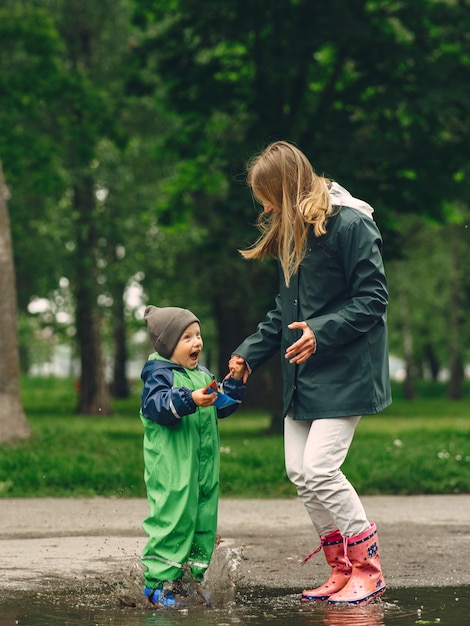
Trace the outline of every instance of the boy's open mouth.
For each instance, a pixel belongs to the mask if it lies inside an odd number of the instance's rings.
[[[190,359],[193,361],[197,361],[199,356],[199,351],[195,351],[190,354]]]

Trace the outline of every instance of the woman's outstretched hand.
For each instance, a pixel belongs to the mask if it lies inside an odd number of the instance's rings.
[[[289,329],[302,329],[302,336],[290,346],[286,349],[285,357],[291,364],[299,364],[304,362],[315,352],[316,344],[315,336],[313,332],[306,322],[302,321],[303,322],[294,322],[288,325]]]

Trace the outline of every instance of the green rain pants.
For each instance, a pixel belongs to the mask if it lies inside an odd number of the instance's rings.
[[[216,411],[215,407],[197,408],[195,413],[182,417],[179,424],[170,427],[160,425],[140,415],[145,428],[144,439],[145,480],[150,513],[143,523],[143,527],[148,536],[148,541],[142,553],[142,560],[147,569],[144,575],[146,586],[153,588],[161,587],[163,581],[177,580],[183,576],[183,567],[188,567],[195,578],[201,582],[214,550],[217,526],[220,456],[220,443]],[[198,387],[189,384],[188,380],[178,380],[176,371],[174,385],[182,385],[196,388],[204,386],[209,380],[202,379]]]

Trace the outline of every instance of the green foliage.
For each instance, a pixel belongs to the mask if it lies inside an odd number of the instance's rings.
[[[393,259],[407,247],[401,227],[408,213],[461,222],[469,202],[469,12],[466,3],[435,0],[392,2],[388,0],[333,0],[328,4],[295,0],[253,0],[249,8],[240,0],[208,0],[203,9],[197,0],[4,0],[0,14],[0,155],[11,192],[10,208],[20,309],[25,312],[32,296],[57,298],[57,280],[67,278],[76,304],[87,305],[89,316],[103,314],[100,331],[110,344],[121,316],[131,328],[134,311],[122,312],[122,295],[131,280],[143,284],[144,299],[158,305],[173,304],[194,308],[208,320],[213,367],[223,373],[229,353],[272,305],[277,283],[275,263],[244,263],[236,251],[254,241],[257,210],[243,181],[246,159],[274,138],[297,142],[320,171],[332,176],[377,207],[376,217],[385,237],[385,255]],[[446,326],[445,273],[437,265],[437,248],[433,248],[433,263],[426,276],[426,250],[419,268],[398,267],[390,281],[393,303],[401,290],[409,292],[416,360],[421,362],[428,343],[444,364],[448,340],[464,327],[456,322],[450,331]],[[393,345],[401,351],[402,319],[391,306],[390,315]],[[458,315],[466,310],[469,288],[463,280]],[[90,354],[94,343],[80,346],[83,354]],[[458,338],[468,346],[468,328]],[[86,299],[77,289],[90,285]]]
[[[390,347],[393,354],[409,358],[415,378],[421,378],[424,371],[430,372],[434,366],[442,370],[449,367],[453,346],[459,351],[463,363],[467,363],[470,356],[469,350],[470,328],[468,317],[465,313],[467,298],[470,293],[470,281],[467,269],[470,259],[468,220],[470,216],[468,208],[454,206],[451,219],[456,223],[440,224],[412,215],[401,218],[400,231],[402,245],[400,257],[386,264],[389,292],[388,322],[390,334]],[[406,330],[413,340],[407,346],[409,354],[405,354]]]
[[[140,77],[143,82],[153,66],[162,80],[161,106],[172,115],[173,123],[159,154],[170,154],[175,166],[168,170],[163,192],[156,206],[157,221],[166,227],[186,224],[189,231],[197,230],[201,237],[188,249],[181,249],[179,260],[192,266],[195,286],[203,293],[209,282],[221,354],[219,369],[230,350],[250,331],[271,305],[276,287],[273,266],[240,262],[236,250],[252,243],[257,234],[253,226],[257,212],[244,185],[245,160],[274,138],[297,142],[320,171],[332,176],[376,207],[376,218],[385,236],[385,255],[391,258],[401,251],[397,228],[406,213],[446,217],[445,204],[468,201],[469,152],[468,140],[469,103],[465,88],[469,78],[468,53],[469,14],[461,4],[428,0],[400,3],[378,0],[367,2],[335,0],[326,7],[316,2],[254,1],[247,12],[243,1],[207,2],[203,13],[197,0],[176,0],[171,3],[136,1],[135,20],[142,34],[137,54],[142,67]],[[148,290],[160,291],[151,274],[147,278]]]
[[[117,401],[115,417],[77,417],[73,413],[76,400],[73,380],[27,378],[22,381],[24,402],[33,433],[32,441],[0,446],[0,497],[60,496],[65,497],[93,496],[144,497],[142,446],[143,431],[138,414],[138,383],[131,398]],[[362,417],[343,470],[361,494],[470,493],[470,443],[468,437],[470,422],[470,401],[450,402],[445,398],[445,389],[442,385],[429,383],[418,386],[418,399],[413,402],[403,400],[400,388],[396,387],[394,404],[380,415]],[[221,439],[221,497],[286,497],[295,495],[295,491],[285,475],[282,436],[267,435],[269,416],[264,413],[253,413],[242,410],[220,423]]]
[[[54,286],[60,257],[58,249],[54,247],[55,221],[48,212],[64,191],[62,172],[58,159],[60,149],[57,144],[57,105],[65,86],[65,75],[61,63],[63,47],[52,20],[45,10],[9,2],[14,7],[0,9],[0,38],[2,43],[0,61],[0,154],[11,195],[9,203],[16,267],[18,299],[21,308],[25,307],[30,297],[39,291],[45,293]]]

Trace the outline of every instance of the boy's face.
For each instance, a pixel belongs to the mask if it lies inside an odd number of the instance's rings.
[[[195,369],[198,364],[199,357],[203,347],[203,342],[200,329],[200,326],[198,322],[192,322],[185,330],[181,336],[171,356],[171,361],[188,369]]]

